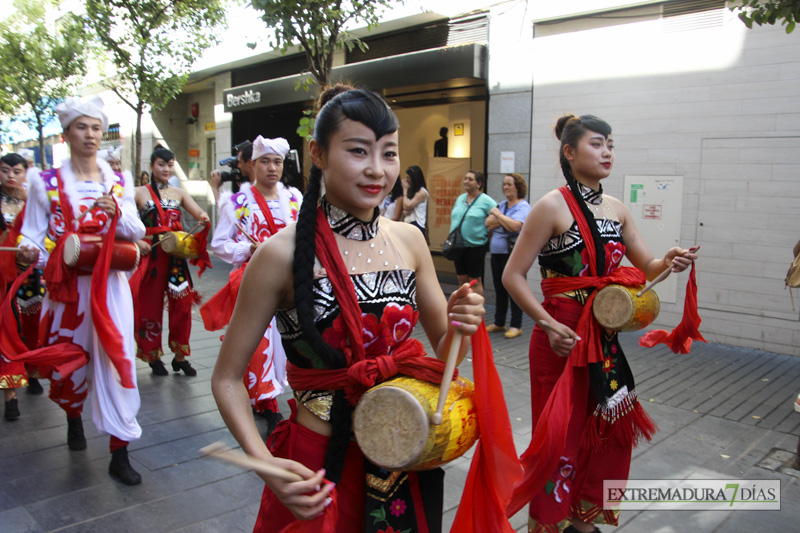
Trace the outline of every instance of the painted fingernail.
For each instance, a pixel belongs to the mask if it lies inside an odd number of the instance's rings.
[[[319,484],[315,486],[315,489],[317,492],[321,490],[321,486]]]
[[[461,327],[462,325],[462,323],[458,321],[452,320],[451,323],[454,327]]]
[[[470,281],[468,285],[470,288],[477,284],[478,280],[476,279],[474,279]]]
[[[324,507],[326,507],[330,505],[332,503],[333,499],[331,497],[327,497],[324,503]]]
[[[576,336],[576,340],[578,341],[582,341],[582,338],[578,336]]]

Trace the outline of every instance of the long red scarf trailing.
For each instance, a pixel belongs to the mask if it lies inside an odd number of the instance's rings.
[[[4,298],[9,284],[13,282],[16,277],[17,269],[15,252],[0,252],[0,298]],[[0,246],[12,248],[16,247],[18,238],[20,234],[21,225],[24,218],[25,206],[21,210],[17,215],[12,226],[4,229],[0,241]]]
[[[30,351],[19,335],[14,309],[16,302],[16,294],[20,287],[32,273],[35,265],[30,265],[13,283],[2,302],[2,309],[0,309],[0,354],[12,361],[18,361],[35,366],[42,377],[49,378],[53,371],[57,371],[63,380],[69,378],[73,372],[85,365],[89,359],[88,353],[80,346],[71,342],[64,342]]]

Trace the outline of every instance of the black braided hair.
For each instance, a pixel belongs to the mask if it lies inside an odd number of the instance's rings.
[[[556,137],[561,141],[560,152],[560,163],[564,176],[572,194],[576,200],[586,220],[589,225],[596,252],[596,268],[598,277],[605,274],[605,250],[602,244],[599,230],[594,217],[582,196],[578,182],[573,176],[570,164],[564,153],[564,147],[568,145],[576,150],[579,140],[589,131],[598,133],[607,138],[611,133],[611,127],[604,121],[593,115],[586,115],[579,117],[572,115],[565,115],[559,119],[555,127]]]
[[[347,363],[343,353],[324,342],[315,322],[313,278],[313,268],[316,254],[315,243],[317,208],[320,199],[322,172],[312,164],[307,188],[297,220],[295,253],[293,266],[294,286],[294,298],[297,315],[304,337],[316,354],[332,369],[344,368]],[[372,129],[378,139],[397,130],[399,126],[397,118],[382,98],[374,93],[342,85],[338,85],[323,92],[320,97],[314,131],[314,138],[321,148],[327,149],[329,140],[344,119],[349,119],[360,122]],[[352,408],[345,399],[344,392],[340,390],[334,393],[330,420],[332,431],[325,457],[326,478],[334,482],[340,481],[351,432]]]

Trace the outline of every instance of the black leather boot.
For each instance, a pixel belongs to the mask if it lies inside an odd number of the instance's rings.
[[[87,446],[81,417],[79,416],[75,418],[67,418],[68,423],[67,442],[69,449],[75,451],[85,450]]]
[[[148,363],[152,370],[152,373],[159,376],[165,376],[169,375],[168,371],[160,359],[156,359],[155,361]]]
[[[174,372],[180,372],[181,370],[188,376],[196,376],[197,372],[191,365],[188,360],[177,361],[174,357],[171,364]]]
[[[38,379],[29,377],[28,380],[27,392],[31,394],[39,395],[43,393],[43,388]]]
[[[141,483],[142,479],[140,474],[134,470],[130,464],[127,451],[127,447],[123,447],[112,452],[112,458],[109,467],[109,473],[111,477],[124,484],[129,485],[136,485]]]
[[[20,416],[20,412],[18,406],[18,401],[16,397],[9,400],[5,401],[5,405],[4,416],[6,420],[12,421],[18,419]]]

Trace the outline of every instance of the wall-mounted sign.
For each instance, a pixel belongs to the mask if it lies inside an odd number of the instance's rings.
[[[204,128],[205,132],[210,132],[215,131],[216,127],[216,126],[215,122],[209,122],[205,123]]]
[[[200,153],[199,149],[190,149],[188,154],[190,158],[191,157],[199,157],[200,155]]]
[[[227,93],[225,96],[225,104],[226,110],[233,110],[237,108],[261,103],[261,91],[249,89],[238,94],[234,92]]]
[[[464,135],[464,124],[462,123],[458,123],[454,124],[454,134],[455,136],[459,136]]]
[[[500,151],[500,172],[504,174],[509,174],[515,172],[515,151]]]

